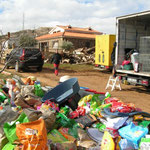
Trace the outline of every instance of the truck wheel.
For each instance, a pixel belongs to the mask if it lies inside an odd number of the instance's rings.
[[[19,72],[20,70],[19,66],[19,62],[17,61],[16,60],[15,68],[16,72]]]
[[[40,67],[37,67],[37,71],[41,72],[42,70],[42,66],[38,66]]]
[[[9,69],[9,66],[7,64],[6,69]]]

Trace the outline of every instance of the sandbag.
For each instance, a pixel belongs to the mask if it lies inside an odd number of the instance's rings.
[[[41,106],[40,112],[41,110],[42,114],[41,118],[45,121],[47,132],[51,130],[52,129],[54,124],[56,120],[56,113],[48,109],[49,110],[45,109],[44,110]]]
[[[77,141],[77,145],[84,148],[89,148],[94,147],[98,144],[96,142],[91,139],[88,135],[85,130],[79,129],[78,130],[78,134],[79,138],[78,139],[80,140]]]
[[[18,136],[20,144],[22,144],[22,148],[19,150],[48,150],[47,141],[47,135],[45,123],[43,119],[41,119],[31,122],[27,123],[17,124],[16,129],[16,135]]]
[[[32,93],[24,94],[20,93],[18,94],[17,94],[14,100],[14,101],[17,106],[21,106],[23,108],[35,108],[43,103],[41,102],[39,97],[36,96]]]
[[[27,109],[23,109],[23,111],[27,116],[30,122],[32,121],[36,121],[37,120],[42,116],[42,112],[41,111],[33,110],[35,109],[25,108]]]
[[[23,108],[33,108],[31,106],[27,104],[24,100],[24,98],[21,94],[20,92],[19,94],[17,94],[14,100],[15,105],[17,106],[21,106]]]
[[[43,103],[41,102],[39,97],[38,97],[32,93],[27,93],[29,94],[25,94],[24,97],[24,101],[29,105],[34,108],[35,108]]]

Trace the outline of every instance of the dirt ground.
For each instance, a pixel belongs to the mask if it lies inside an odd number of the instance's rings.
[[[106,85],[111,74],[110,72],[94,70],[94,68],[92,72],[78,72],[66,70],[59,70],[59,75],[57,76],[54,75],[54,71],[53,68],[43,68],[43,71],[41,72],[40,73],[33,70],[29,72],[18,73],[22,76],[25,77],[32,76],[36,76],[39,81],[44,85],[48,85],[54,87],[57,85],[61,76],[68,75],[72,77],[77,77],[78,79],[79,85],[83,87],[88,87],[88,88],[96,90],[100,92],[110,92],[113,97],[116,97],[125,102],[129,102],[134,103],[136,107],[141,108],[142,110],[150,113],[150,89],[140,86],[127,85],[121,84],[122,88],[122,90],[115,90],[111,92],[111,89],[105,90]],[[7,70],[6,68],[6,71],[9,71],[14,73],[15,71],[16,70],[12,69]]]

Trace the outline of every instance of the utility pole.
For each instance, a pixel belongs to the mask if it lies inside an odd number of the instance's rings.
[[[3,33],[1,29],[0,30],[1,35],[2,37]]]
[[[23,13],[23,23],[22,30],[24,30],[24,19],[25,15],[24,17],[24,11]]]

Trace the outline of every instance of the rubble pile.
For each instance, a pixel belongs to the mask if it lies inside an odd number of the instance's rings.
[[[95,51],[95,47],[93,47],[88,49],[86,48],[81,48],[77,49],[72,52],[64,52],[63,54],[63,58],[62,63],[78,64],[94,64]]]
[[[113,97],[108,93],[99,92],[88,88],[89,87],[80,87],[77,78],[66,78],[66,80],[60,81],[56,87],[43,86],[38,79],[33,76],[29,76],[28,78],[21,78],[18,76],[13,76],[12,78],[7,80],[1,79],[0,82],[0,150],[49,150],[47,149],[55,150],[84,150],[121,150],[138,149],[145,150],[150,149],[150,120],[149,122],[150,114],[141,110],[140,108],[136,108],[134,104],[130,103],[125,103],[117,98]]]

